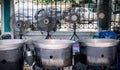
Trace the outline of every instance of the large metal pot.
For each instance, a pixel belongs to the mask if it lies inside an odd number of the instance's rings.
[[[69,40],[61,40],[53,39],[50,39],[46,40],[34,41],[36,56],[36,61],[38,66],[47,67],[61,67],[68,66],[72,65],[72,47],[73,41]]]
[[[23,46],[25,41],[20,39],[10,39],[8,40],[0,40],[0,69],[3,70],[22,70],[23,68],[24,59],[23,58]]]
[[[110,39],[85,39],[83,40],[79,40],[81,46],[80,47],[80,52],[81,50],[80,55],[81,53],[80,57],[81,59],[80,60],[81,62],[89,65],[99,66],[103,65],[101,66],[107,65],[111,65],[114,61],[115,60],[116,46],[118,42],[118,40]]]

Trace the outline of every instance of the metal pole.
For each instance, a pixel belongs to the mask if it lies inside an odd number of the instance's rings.
[[[112,0],[97,0],[97,10],[98,24],[100,32],[102,30],[110,30],[111,22],[111,15],[112,5],[111,7],[112,3]]]

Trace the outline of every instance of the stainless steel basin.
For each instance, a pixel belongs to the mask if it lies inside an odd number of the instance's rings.
[[[69,40],[65,40],[51,39],[47,39],[49,40],[44,40],[34,41],[35,48],[36,54],[36,59],[37,57],[36,61],[39,66],[46,67],[50,67],[48,66],[52,67],[51,66],[57,67],[61,67],[68,66],[72,65],[72,47],[73,41]]]
[[[20,39],[7,39],[5,40],[0,40],[0,69],[3,70],[22,70],[23,68],[24,59],[23,56],[23,49],[25,41]]]
[[[25,43],[25,40],[19,39],[7,39],[5,40],[0,40],[0,51],[9,50],[11,50],[19,48]]]
[[[115,60],[116,46],[118,44],[118,40],[112,39],[85,39],[83,40],[79,40],[81,46],[80,47],[81,52],[80,55],[81,53],[81,58],[83,59],[79,60],[83,63],[90,65],[96,65],[94,66],[99,65],[97,66],[102,65],[111,65]],[[84,59],[84,61],[81,60]]]

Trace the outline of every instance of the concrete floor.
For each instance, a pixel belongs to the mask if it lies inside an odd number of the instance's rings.
[[[88,65],[80,64],[82,63],[78,63],[73,67],[66,67],[58,69],[58,68],[45,69],[43,69],[37,66],[34,66],[33,70],[118,70],[115,68],[115,66],[110,67],[110,69],[104,68],[100,68],[98,69],[98,67],[94,67],[90,66],[88,68]]]

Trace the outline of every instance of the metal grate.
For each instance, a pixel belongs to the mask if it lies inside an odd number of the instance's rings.
[[[77,6],[85,7],[85,8],[90,10],[88,11],[86,12],[84,10],[84,14],[89,13],[86,15],[84,15],[80,18],[82,19],[82,18],[86,20],[81,20],[79,25],[78,23],[77,25],[79,26],[76,28],[81,29],[96,29],[94,30],[98,29],[97,24],[97,15],[96,8],[97,10],[96,5],[97,7],[96,2],[96,0],[93,0],[93,3],[90,3],[91,0],[88,0],[88,4],[87,2],[86,4],[84,0],[81,0],[80,4],[78,6],[77,4],[73,5],[75,4],[72,2],[68,2],[73,0],[54,0],[56,1],[52,0],[15,0],[15,13],[18,20],[22,20],[29,21],[33,23],[34,21],[34,19],[36,11],[39,11],[39,9],[44,7],[57,6],[61,8],[59,9],[66,11],[71,8],[71,6],[75,6],[75,5]],[[119,22],[120,17],[119,19],[119,14],[112,14],[111,21],[111,28],[113,28],[115,26],[119,25],[120,20]],[[72,24],[70,23],[65,22],[63,18],[64,15],[60,14],[62,19],[60,21],[61,24],[62,22],[61,29],[66,29],[68,30],[72,28]],[[114,0],[112,5],[113,5],[112,9],[115,10],[120,8],[119,4],[115,2],[118,0]],[[90,21],[90,18],[86,19],[85,18],[86,16],[90,17],[90,13],[91,14],[89,11],[90,11],[94,13],[93,15],[92,15],[95,20]],[[32,26],[31,24],[31,28],[33,25],[33,27],[37,27],[36,26],[34,23]],[[16,14],[19,13],[20,13],[20,15]]]
[[[83,0],[80,2],[79,3],[81,4],[77,5],[77,3],[72,2],[72,0],[71,1],[70,3],[70,0],[54,0],[56,1],[52,0],[15,0],[15,12],[17,19],[18,20],[22,20],[30,22],[32,22],[32,24],[28,26],[29,28],[30,30],[30,28],[33,29],[30,27],[36,28],[38,23],[35,24],[34,22],[35,20],[35,15],[36,11],[38,11],[41,9],[39,8],[44,8],[52,6],[55,6],[59,7],[60,11],[66,12],[67,11],[73,6],[76,8],[74,8],[75,10],[73,11],[77,10],[76,6],[77,7],[85,7],[82,9],[78,9],[80,10],[82,11],[82,17],[79,18],[81,19],[77,25],[77,30],[80,31],[88,30],[92,31],[90,30],[96,31],[98,29],[97,24],[97,20],[96,22],[97,16],[95,11],[96,7],[95,9],[96,2],[94,0],[93,3],[90,3],[91,0],[88,0],[87,4],[84,0]],[[60,18],[59,23],[61,23],[60,29],[57,30],[63,31],[67,31],[72,30],[73,26],[71,25],[74,25],[70,23],[65,21],[64,18],[66,14],[64,14],[64,15],[60,13],[60,15],[59,13],[61,20]],[[91,17],[95,19],[92,19],[92,20],[88,17],[93,16]],[[92,15],[91,16],[91,11],[94,14]],[[35,31],[38,29],[34,29],[32,31],[36,30]],[[43,12],[40,14],[44,14]],[[43,15],[43,17],[45,16],[47,15]],[[37,15],[38,17],[40,16],[38,15]],[[20,13],[19,15],[17,14]],[[94,9],[94,13],[93,11]],[[53,13],[54,15],[54,12]]]
[[[115,11],[120,10],[120,1],[118,0],[114,0],[113,3],[113,9],[112,7],[113,11],[111,19],[111,28],[112,30],[114,26],[115,27],[120,26],[120,12],[116,14],[113,14]]]
[[[65,20],[66,16],[66,12],[70,11],[73,6],[76,8],[73,8],[73,12],[78,11],[79,11],[80,7],[84,8],[82,9],[83,10],[79,12],[83,14],[81,15],[82,14],[78,14],[81,16],[79,21],[77,22],[77,26],[76,26],[78,34],[79,35],[81,35],[82,31],[83,32],[91,32],[89,33],[95,32],[95,33],[99,31],[98,29],[99,29],[97,22],[97,3],[96,1],[98,0],[87,0],[87,3],[86,0],[15,0],[15,14],[16,20],[24,20],[26,24],[26,31],[37,31],[39,32],[38,26],[39,22],[35,23],[35,21],[39,21],[34,18],[38,18],[40,19],[44,17],[48,14],[50,13],[47,12],[46,14],[44,10],[41,10],[44,12],[40,12],[41,7],[42,8],[45,8],[50,9],[47,7],[54,7],[52,6],[58,7],[60,11],[64,12],[64,14],[59,13],[60,17],[60,18],[57,23],[61,23],[58,26],[57,33],[57,37],[60,31],[61,33],[62,34],[62,32],[65,32],[69,34],[70,35],[66,35],[69,36],[70,36],[73,34],[68,32],[73,32],[73,23],[66,21]],[[112,0],[112,10],[113,10],[111,18],[111,29],[113,29],[113,27],[120,26],[119,21],[120,23],[120,15],[118,14],[113,14],[114,11],[120,8],[120,5],[118,4],[117,4],[116,0]],[[57,13],[53,12],[52,11],[53,15],[51,15],[51,17],[55,14]],[[80,1],[79,4],[77,2],[75,3],[74,1]],[[36,12],[40,14],[38,15],[36,15]],[[39,17],[40,15],[41,14],[42,17]],[[59,38],[63,37],[64,33],[63,35]],[[57,15],[54,16],[57,18]],[[92,3],[89,1],[93,1]],[[90,17],[92,17],[92,21],[91,19]],[[65,37],[66,39],[67,37],[65,35]],[[56,34],[54,35],[55,37],[56,35]],[[20,13],[19,15],[17,14]],[[92,12],[92,16],[91,14]],[[80,31],[81,33],[79,33]],[[93,34],[92,36],[94,36]],[[91,37],[90,35],[89,37]]]

